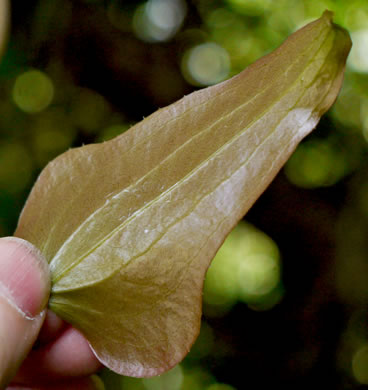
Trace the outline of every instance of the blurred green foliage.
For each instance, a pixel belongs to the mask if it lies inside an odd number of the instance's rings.
[[[92,142],[102,142],[116,136],[153,111],[174,101],[197,88],[219,82],[239,72],[249,64],[276,47],[292,32],[329,9],[335,12],[335,21],[351,32],[353,44],[342,92],[336,103],[314,133],[302,143],[275,181],[246,217],[254,226],[244,223],[231,234],[210,268],[204,291],[204,320],[201,333],[191,352],[181,365],[159,378],[144,380],[119,377],[107,370],[100,373],[107,389],[146,390],[225,390],[275,387],[309,389],[314,386],[336,389],[354,389],[368,384],[368,240],[368,176],[367,172],[368,110],[368,2],[364,0],[141,0],[12,0],[12,28],[7,50],[0,64],[0,235],[11,234],[32,183],[46,163],[69,148]]]

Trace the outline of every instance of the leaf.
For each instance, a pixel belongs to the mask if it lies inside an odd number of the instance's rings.
[[[333,103],[341,86],[345,62],[351,43],[347,33],[332,23],[332,14],[326,11],[321,18],[295,33],[277,50],[256,62],[236,77],[215,86],[198,91],[155,113],[122,135],[106,143],[86,146],[68,151],[50,163],[41,174],[32,191],[22,213],[16,235],[28,240],[41,249],[50,263],[53,284],[50,308],[83,332],[101,362],[117,373],[139,377],[157,375],[171,368],[185,356],[198,334],[200,323],[203,280],[210,262],[227,235],[265,189],[303,137],[315,127],[320,117]]]

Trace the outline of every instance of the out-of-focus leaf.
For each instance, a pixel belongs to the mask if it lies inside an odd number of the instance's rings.
[[[348,34],[332,23],[331,13],[326,12],[321,18],[295,33],[277,50],[256,62],[239,75],[218,85],[196,92],[155,113],[122,135],[108,142],[70,150],[53,161],[44,169],[33,189],[22,213],[16,234],[40,248],[50,263],[53,284],[50,305],[55,312],[84,333],[101,362],[118,373],[133,376],[153,376],[168,370],[181,360],[189,350],[199,331],[203,281],[209,263],[228,234],[274,177],[301,139],[315,127],[320,117],[333,103],[341,86],[346,57],[351,45]]]
[[[0,59],[4,52],[7,39],[9,24],[9,4],[8,0],[0,0]]]

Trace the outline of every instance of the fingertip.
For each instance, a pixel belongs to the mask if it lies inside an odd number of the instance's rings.
[[[0,351],[0,388],[3,388],[14,374],[21,363],[28,353],[36,339],[45,317],[45,307],[49,298],[50,286],[50,281],[47,262],[35,247],[23,240],[14,238],[0,238],[0,340],[2,341]]]
[[[35,350],[31,352],[16,375],[15,382],[24,384],[33,383],[42,383],[49,381],[61,380],[66,377],[73,378],[91,375],[101,368],[101,364],[94,355],[87,341],[81,333],[72,327],[68,327],[54,342]]]
[[[26,316],[31,318],[37,316],[46,307],[49,297],[51,286],[48,263],[38,249],[25,240],[14,237],[0,238],[0,294],[7,299],[9,303]]]
[[[88,342],[85,338],[79,331],[72,327],[69,327],[57,341],[52,345],[47,354],[47,358],[50,363],[50,367],[54,373],[65,375],[66,372],[69,376],[81,376],[90,375],[100,368],[101,364],[97,359],[92,350]]]

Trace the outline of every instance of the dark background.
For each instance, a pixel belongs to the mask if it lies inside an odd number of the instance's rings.
[[[239,72],[249,64],[276,47],[297,28],[320,15],[327,7],[335,12],[335,21],[352,32],[354,49],[349,60],[343,90],[336,104],[321,121],[316,131],[304,141],[282,171],[244,219],[256,228],[258,233],[277,245],[280,253],[280,280],[273,291],[278,297],[273,304],[262,306],[263,298],[235,298],[226,306],[205,304],[202,334],[192,352],[171,375],[150,381],[121,378],[106,371],[101,374],[107,388],[116,389],[224,390],[254,388],[308,389],[315,387],[334,389],[359,389],[368,386],[368,330],[367,323],[368,281],[368,177],[367,173],[368,109],[368,7],[367,1],[251,0],[152,0],[147,3],[130,0],[27,0],[12,0],[10,41],[0,66],[0,235],[11,235],[30,188],[45,164],[68,148],[109,139],[156,110],[199,88],[221,81]],[[190,62],[196,47],[199,56],[194,64]]]

